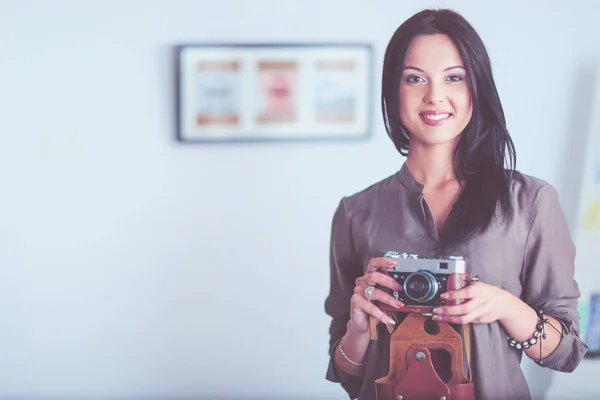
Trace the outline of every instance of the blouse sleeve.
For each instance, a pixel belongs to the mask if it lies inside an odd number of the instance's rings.
[[[571,372],[578,366],[587,350],[587,346],[580,338],[579,316],[577,308],[577,303],[580,293],[578,285],[574,279],[574,270],[575,248],[571,238],[566,218],[560,204],[557,191],[553,186],[546,184],[537,191],[536,204],[525,246],[524,263],[521,277],[523,284],[523,300],[535,309],[555,318],[561,323],[565,334],[558,346],[549,356],[541,360],[534,360],[540,365],[557,371]]]
[[[346,332],[347,326],[350,316],[350,303],[354,288],[356,279],[362,275],[362,269],[359,258],[355,254],[351,236],[350,223],[345,206],[345,198],[342,198],[333,217],[330,247],[330,291],[325,301],[325,312],[332,317],[329,330],[329,353],[330,359],[326,375],[326,379],[330,381],[340,383],[352,399],[358,398],[363,379],[346,373],[337,367],[334,351],[339,342]]]

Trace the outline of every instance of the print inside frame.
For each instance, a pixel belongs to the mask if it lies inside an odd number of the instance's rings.
[[[371,135],[372,83],[372,46],[366,44],[199,44],[178,46],[176,54],[177,66],[177,137],[178,141],[203,143],[210,142],[277,141],[351,139],[365,139]]]
[[[597,264],[600,257],[600,210],[600,67],[595,71],[589,127],[583,148],[585,149],[577,218],[574,239],[576,250],[575,275],[581,295],[579,302],[579,308],[581,320],[581,331],[589,348],[586,358],[600,358],[600,284],[598,278]]]

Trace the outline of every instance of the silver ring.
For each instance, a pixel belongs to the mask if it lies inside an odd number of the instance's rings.
[[[375,288],[372,286],[368,286],[365,290],[365,292],[364,293],[366,298],[370,301],[372,300],[372,293]]]
[[[480,277],[477,275],[476,275],[472,277],[471,278],[466,280],[467,283],[470,284],[481,281]]]

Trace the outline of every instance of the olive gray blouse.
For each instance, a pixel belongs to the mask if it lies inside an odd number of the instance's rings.
[[[575,250],[557,192],[549,183],[515,171],[511,185],[512,204],[505,219],[498,219],[482,234],[448,249],[441,249],[435,224],[423,197],[423,186],[414,179],[405,164],[397,173],[351,196],[342,198],[333,218],[330,259],[331,287],[325,302],[325,311],[332,319],[330,326],[330,360],[325,379],[340,383],[352,399],[376,400],[374,379],[387,375],[389,364],[389,333],[383,324],[378,324],[378,339],[370,341],[364,377],[355,377],[342,372],[335,364],[333,351],[346,330],[355,280],[364,274],[370,258],[382,256],[389,250],[419,255],[420,258],[444,258],[452,255],[465,257],[468,272],[479,276],[483,282],[496,285],[512,293],[536,309],[541,309],[561,322],[566,333],[556,350],[538,365],[559,371],[571,372],[578,366],[588,348],[579,337],[579,316],[576,305],[580,294],[574,278],[574,264]],[[488,324],[472,324],[472,367],[476,398],[489,400],[530,399],[530,392],[520,365],[522,351],[509,346],[506,333],[498,321]]]

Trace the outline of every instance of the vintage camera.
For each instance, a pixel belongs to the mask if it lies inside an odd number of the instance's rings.
[[[445,301],[440,298],[441,294],[449,290],[459,289],[467,285],[471,275],[466,273],[466,267],[465,260],[460,257],[452,256],[447,259],[420,259],[417,255],[388,251],[384,257],[398,262],[393,268],[383,268],[379,271],[386,273],[392,277],[403,287],[403,291],[398,291],[380,287],[406,305],[399,310],[381,302],[377,305],[384,311],[393,311],[410,312],[431,315],[433,308],[447,304],[461,304],[462,300]]]

